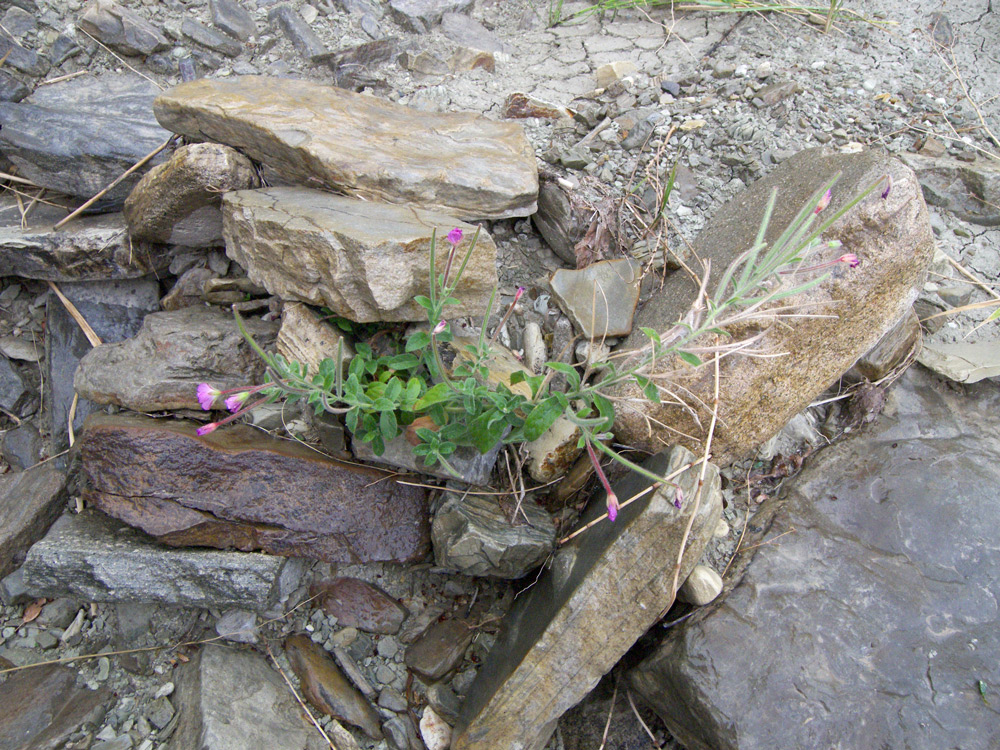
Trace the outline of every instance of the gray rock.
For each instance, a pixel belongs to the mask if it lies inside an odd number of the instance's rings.
[[[135,602],[159,602],[176,605],[202,607],[232,607],[262,611],[273,605],[277,597],[277,581],[286,563],[285,558],[260,554],[203,550],[171,549],[151,541],[143,534],[97,512],[87,511],[78,515],[67,514],[57,521],[46,536],[29,550],[23,569],[25,585],[33,596],[59,597],[66,596],[86,601]]]
[[[632,318],[639,296],[640,264],[632,259],[616,259],[597,262],[580,270],[559,269],[553,274],[549,283],[555,300],[587,339],[602,339],[608,336],[628,335],[632,329]]]
[[[72,37],[65,34],[60,34],[53,43],[50,51],[52,66],[58,66],[67,60],[79,54],[83,51],[82,47]]]
[[[27,86],[17,79],[4,71],[0,71],[0,102],[19,102],[30,94],[31,90]]]
[[[163,311],[175,311],[186,307],[202,305],[205,300],[204,290],[206,282],[216,278],[215,273],[209,269],[205,268],[195,267],[184,272],[171,289],[169,293],[161,299],[160,304]]]
[[[174,715],[174,708],[168,697],[162,696],[153,700],[149,707],[147,717],[150,723],[158,730],[162,730],[167,726]]]
[[[67,477],[50,462],[22,471],[0,476],[0,578],[4,577],[20,566],[28,549],[46,534],[49,527],[62,512],[66,504],[65,483]]]
[[[295,9],[286,3],[282,3],[271,8],[268,13],[269,22],[278,26],[300,54],[311,62],[321,62],[328,58],[330,52],[322,41]]]
[[[919,319],[911,308],[898,323],[889,330],[868,353],[858,360],[847,374],[848,378],[862,378],[874,382],[888,375],[901,366],[919,345],[921,335]]]
[[[50,64],[46,58],[16,43],[5,36],[0,39],[0,58],[4,58],[4,64],[20,72],[33,76],[39,77],[43,75],[49,70]]]
[[[401,203],[451,213],[463,219],[521,217],[534,213],[538,187],[535,157],[519,123],[494,122],[472,113],[423,112],[365,95],[301,80],[247,76],[220,80],[201,79],[172,88],[158,97],[153,108],[160,123],[176,132],[227,144],[268,165],[287,181],[341,191],[369,200]]]
[[[209,49],[229,57],[238,57],[243,51],[242,45],[232,39],[204,26],[190,18],[184,18],[181,25],[181,33],[190,40]]]
[[[503,747],[518,750],[543,747],[562,713],[585,697],[600,679],[673,602],[676,589],[698,562],[722,513],[722,500],[718,470],[709,464],[696,516],[694,500],[701,467],[693,466],[675,478],[686,500],[677,509],[673,487],[652,491],[621,509],[615,522],[603,521],[557,551],[552,565],[515,604],[505,619],[504,628],[467,693],[452,746],[456,750],[484,750]],[[666,475],[695,459],[692,453],[676,446],[669,455],[663,452],[647,460],[643,466],[658,475]],[[613,486],[622,502],[649,486],[649,480],[633,472]],[[592,499],[580,522],[586,523],[608,512],[603,493]],[[676,581],[674,576],[682,539],[690,521],[692,526]]]
[[[786,355],[764,358],[735,355],[721,359],[718,421],[712,445],[713,457],[721,466],[749,453],[775,433],[874,346],[913,303],[917,285],[933,254],[933,237],[915,175],[904,164],[881,152],[873,151],[847,155],[814,148],[790,158],[718,211],[695,242],[699,257],[711,259],[712,276],[706,290],[710,297],[726,268],[754,242],[765,206],[774,187],[780,191],[765,241],[773,241],[791,221],[804,201],[837,173],[841,174],[826,212],[834,212],[888,174],[894,186],[885,200],[878,188],[823,234],[822,240],[844,239],[861,261],[856,269],[841,263],[824,282],[792,298],[790,303],[840,316],[786,319],[767,318],[733,326],[729,332],[736,342],[758,334],[754,350]],[[675,356],[659,358],[655,372],[670,373],[667,385],[676,393],[687,393],[686,404],[646,402],[639,386],[632,382],[615,389],[612,395],[633,400],[629,410],[618,410],[614,432],[618,441],[651,450],[684,434],[681,442],[700,452],[708,424],[715,382],[712,366],[692,368]],[[667,332],[687,315],[698,291],[688,274],[674,273],[636,315],[635,331],[619,348],[627,351],[646,346],[650,342],[640,327]],[[639,355],[620,361],[620,369],[635,365]],[[714,345],[712,333],[693,343]]]
[[[0,580],[0,603],[8,607],[13,607],[30,602],[31,598],[24,583],[22,569],[19,568]]]
[[[20,38],[25,36],[36,28],[37,22],[35,15],[15,5],[7,9],[0,23],[7,32],[12,35]]]
[[[445,271],[449,246],[443,239],[454,226],[466,233],[457,253],[465,253],[477,228],[446,214],[337,196],[316,190],[289,187],[229,193],[222,198],[227,254],[247,270],[248,277],[282,298],[331,308],[336,314],[360,322],[381,321],[426,320],[426,310],[412,301],[416,295],[426,294],[429,282],[431,232],[437,228],[436,267],[439,274]],[[448,309],[451,316],[482,314],[496,279],[496,247],[484,230],[454,294],[461,304]]]
[[[83,397],[100,404],[114,404],[142,412],[170,409],[201,409],[196,392],[199,383],[208,382],[221,390],[262,382],[264,364],[240,333],[233,316],[217,308],[189,307],[173,312],[152,313],[146,316],[136,337],[112,344],[105,344],[90,351],[81,360],[74,381],[76,391]],[[277,325],[249,318],[245,323],[249,332],[262,347],[270,347],[277,332]]]
[[[949,156],[932,157],[920,154],[906,154],[902,158],[917,174],[924,197],[928,204],[945,208],[964,220],[974,223],[996,226],[1000,221],[1000,169],[987,159],[980,159],[971,165]]]
[[[0,406],[8,411],[12,411],[15,404],[25,392],[25,385],[20,376],[6,357],[0,355]]]
[[[37,464],[41,457],[45,444],[37,428],[33,422],[23,422],[20,426],[6,431],[0,438],[0,456],[13,467],[23,470]]]
[[[578,264],[574,247],[583,238],[590,221],[591,211],[574,201],[571,192],[553,179],[543,179],[540,183],[538,210],[531,218],[536,227],[555,254],[574,268]]]
[[[441,683],[435,683],[427,687],[426,695],[428,702],[441,717],[453,726],[458,720],[462,700],[446,685]]]
[[[370,443],[355,439],[350,447],[356,459],[369,463],[398,468],[451,480],[457,478],[438,463],[428,467],[422,458],[413,454],[413,447],[403,434],[385,443],[385,449],[381,456],[376,455]],[[498,444],[495,448],[484,454],[480,454],[477,449],[461,446],[447,460],[459,475],[458,480],[467,484],[479,486],[487,486],[502,445]]]
[[[1000,480],[1000,391],[984,384],[956,391],[914,366],[890,394],[886,410],[875,426],[820,453],[780,497],[765,502],[754,521],[763,530],[743,548],[754,547],[737,565],[749,563],[746,574],[709,615],[693,617],[672,629],[658,650],[629,675],[633,686],[654,706],[676,739],[693,750],[777,747],[907,747],[919,750],[953,747],[983,750],[992,746],[1000,724],[996,712],[1000,679],[1000,621],[994,604],[1000,593],[996,572],[1000,558],[994,539],[1000,516],[995,490]]]
[[[164,50],[170,47],[169,41],[156,27],[137,14],[118,5],[111,0],[95,0],[79,18],[77,23],[81,29],[116,51],[126,56],[147,55]]]
[[[495,53],[501,53],[505,51],[503,43],[491,32],[484,26],[467,15],[461,13],[447,12],[441,16],[441,29],[445,36],[459,44],[472,49]]]
[[[974,383],[984,379],[1000,376],[1000,346],[994,341],[965,342],[961,341],[954,343],[926,342],[917,355],[917,361],[926,367],[954,381],[964,383]]]
[[[512,522],[515,505],[512,501],[502,507],[497,498],[451,492],[447,492],[433,519],[431,532],[436,565],[473,576],[489,576],[511,579],[519,578],[538,566],[553,551],[556,532],[551,517],[530,498],[525,498]]]
[[[241,643],[256,643],[258,639],[257,616],[255,612],[239,609],[232,609],[225,612],[216,622],[215,628],[217,633],[226,640]]]
[[[246,41],[252,36],[256,34],[256,25],[250,13],[241,6],[237,0],[209,0],[209,6],[213,25],[240,41]]]
[[[389,0],[389,8],[395,19],[408,30],[417,33],[425,33],[433,26],[439,22],[444,14],[448,12],[458,13],[468,11],[472,6],[475,0]]]
[[[260,183],[255,167],[245,156],[227,146],[211,143],[199,143],[179,147],[168,161],[151,169],[134,188],[125,203],[123,212],[133,238],[194,248],[222,245],[222,193],[258,187]]]
[[[190,662],[183,667],[178,681],[176,702],[180,720],[168,746],[172,750],[216,750],[281,748],[289,750],[322,750],[329,747],[311,725],[302,719],[301,710],[280,676],[269,666],[264,656],[251,652],[234,650],[214,645],[206,645],[194,654]]]
[[[155,84],[135,74],[105,74],[98,77],[79,77],[39,88],[21,103],[0,103],[0,149],[20,170],[20,174],[40,186],[82,198],[89,198],[105,187],[162,143],[170,134],[159,126],[150,108],[159,90]],[[138,170],[107,194],[106,199],[111,202],[123,200],[142,175],[143,170]],[[161,153],[151,164],[167,158]]]

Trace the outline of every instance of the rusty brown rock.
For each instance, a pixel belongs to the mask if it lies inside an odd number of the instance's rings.
[[[379,588],[360,579],[341,577],[328,581],[324,581],[313,584],[310,589],[310,597],[318,597],[317,603],[326,613],[337,617],[339,627],[353,627],[368,632],[382,634],[397,634],[407,615],[407,609]]]
[[[459,666],[476,630],[468,623],[461,620],[452,619],[432,624],[405,650],[405,663],[409,669],[428,681],[435,682],[440,680]]]
[[[96,414],[87,419],[82,445],[83,470],[88,480],[87,500],[100,510],[146,532],[168,545],[264,550],[274,554],[339,562],[391,561],[406,562],[421,559],[429,550],[429,524],[423,489],[395,483],[387,473],[326,458],[295,443],[272,438],[247,426],[232,426],[198,437],[193,423],[132,416]]]

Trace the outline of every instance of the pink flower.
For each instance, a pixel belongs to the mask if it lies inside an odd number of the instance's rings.
[[[832,198],[832,190],[828,189],[816,206],[814,210],[814,214],[818,214],[826,208],[829,204]]]
[[[683,491],[680,486],[676,486],[675,495],[673,502],[674,506],[678,509],[680,509],[684,500],[684,496]]]
[[[891,175],[886,175],[886,186],[881,195],[881,199],[887,199],[890,193],[893,184],[892,180]]]
[[[456,246],[461,242],[463,235],[463,231],[459,228],[455,227],[447,235],[447,241],[454,246]]]
[[[852,269],[860,265],[860,261],[856,255],[852,253],[848,253],[838,258],[836,262],[840,262],[847,263]]]
[[[789,270],[779,271],[780,274],[784,275],[809,272],[823,269],[837,265],[839,263],[847,263],[851,268],[855,268],[860,265],[860,261],[857,255],[853,253],[846,253],[838,258],[808,267]],[[840,247],[839,241],[835,245],[831,242],[829,247]]]
[[[224,403],[227,410],[231,412],[235,412],[239,410],[246,401],[250,394],[249,390],[226,398]]]
[[[526,289],[524,286],[519,286],[515,294],[514,299],[514,303],[517,303],[525,293]]]
[[[222,392],[206,383],[200,383],[197,388],[197,399],[202,409],[207,411],[212,409],[216,399]]]
[[[446,329],[447,325],[447,321],[441,319],[436,325],[432,331],[432,335],[437,335],[441,333]]]
[[[586,440],[586,446],[589,458],[605,490],[607,497],[606,501],[607,509],[607,514],[609,521],[614,522],[617,518],[619,507],[619,501],[610,484],[600,464],[600,461],[590,441]]]
[[[218,428],[220,423],[214,422],[205,425],[197,429],[197,435],[202,436],[208,434],[212,432]]]

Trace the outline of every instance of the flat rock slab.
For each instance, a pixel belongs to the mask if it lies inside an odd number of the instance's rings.
[[[75,732],[85,727],[95,732],[103,721],[105,714],[105,706],[113,700],[110,689],[103,686],[94,691],[76,686],[76,672],[72,669],[57,665],[46,665],[10,674],[0,686],[0,746],[8,750],[62,750]]]
[[[78,23],[83,30],[122,54],[129,56],[147,55],[169,48],[170,42],[157,27],[145,20],[142,16],[122,7],[111,0],[94,0],[80,17]]]
[[[253,76],[217,80],[201,79],[180,85],[161,94],[153,105],[157,118],[164,128],[189,136],[224,143],[269,166],[287,180],[308,186],[324,187],[373,201],[396,203],[449,212],[463,219],[493,219],[531,215],[536,209],[538,182],[535,155],[519,124],[491,121],[472,113],[422,112],[372,97],[306,81]]]
[[[924,344],[917,356],[917,362],[954,381],[966,383],[974,383],[984,379],[1000,376],[1000,343],[995,341],[965,342],[960,341],[952,344],[931,342]]]
[[[406,608],[379,588],[362,580],[348,577],[340,577],[333,580],[318,582],[310,587],[310,597],[318,597],[317,606],[337,618],[339,627],[352,627],[372,633],[387,634],[394,634],[399,631],[408,613]]]
[[[108,74],[97,77],[85,76],[41,87],[20,103],[0,103],[0,149],[19,169],[20,175],[43,187],[82,198],[90,198],[166,140],[171,134],[158,125],[151,108],[159,87],[136,74]],[[142,176],[140,169],[109,192],[105,200],[121,202]],[[166,158],[162,153],[151,164]]]
[[[200,409],[196,393],[199,383],[208,382],[222,390],[262,382],[264,363],[241,335],[233,316],[215,307],[187,307],[173,312],[153,313],[146,316],[138,333],[132,338],[94,348],[83,357],[74,379],[76,391],[83,397],[100,404],[114,404],[138,411],[154,411],[174,409]],[[249,318],[244,324],[261,346],[268,347],[277,335],[277,325]]]
[[[172,750],[230,750],[234,748],[298,750],[328,750],[329,746],[303,716],[298,704],[279,674],[271,668],[264,656],[251,651],[239,651],[216,645],[206,645],[196,652],[180,672],[175,702],[181,718],[168,746]]]
[[[421,559],[429,549],[429,527],[424,490],[395,482],[387,472],[328,459],[291,441],[279,440],[246,426],[227,427],[199,438],[192,423],[131,416],[92,415],[86,423],[82,446],[83,470],[90,485],[84,496],[101,510],[143,530],[169,545],[227,547],[245,550],[262,549],[273,554],[326,560],[331,562],[412,561]]]
[[[66,514],[53,525],[46,536],[30,549],[22,568],[25,586],[32,596],[53,598],[66,597],[82,601],[157,602],[185,606],[226,608],[233,607],[263,612],[277,601],[281,576],[288,560],[267,555],[205,550],[175,550],[151,541],[147,536],[100,513],[86,511],[78,515]]]
[[[0,578],[5,577],[20,565],[29,547],[44,536],[49,527],[61,513],[65,504],[65,475],[50,462],[23,471],[0,476]]]
[[[674,570],[685,529],[692,515],[700,467],[694,466],[674,479],[688,500],[675,508],[673,487],[650,492],[621,509],[615,523],[604,521],[577,537],[557,552],[552,565],[508,613],[502,632],[467,694],[452,746],[453,750],[542,750],[563,713],[584,698],[599,680],[674,601]],[[690,533],[677,583],[682,583],[698,561],[721,515],[722,503],[718,470],[709,464],[700,503]],[[695,458],[688,450],[678,447],[650,458],[643,466],[660,476],[673,472]],[[633,471],[613,487],[620,500],[631,498],[651,483]],[[580,523],[586,523],[607,512],[603,493],[592,499]]]
[[[456,226],[464,231],[453,273],[470,245],[476,228],[444,213],[348,198],[306,188],[281,187],[228,193],[222,201],[227,254],[247,270],[249,278],[282,298],[331,308],[337,315],[361,322],[382,321],[426,321],[426,310],[413,301],[413,297],[429,293],[431,231],[437,229],[436,268],[439,275],[446,269],[449,246],[444,237]],[[495,243],[483,230],[454,295],[460,303],[447,309],[449,317],[482,315],[497,279]]]
[[[631,333],[633,313],[639,298],[640,264],[632,259],[617,259],[597,262],[580,270],[558,269],[549,280],[554,298],[587,339],[600,339],[609,336],[622,336]]]
[[[988,383],[957,389],[914,367],[891,393],[881,419],[866,431],[820,453],[792,483],[787,496],[764,503],[761,518],[774,517],[743,578],[716,609],[672,629],[659,650],[631,673],[631,682],[662,717],[676,738],[692,750],[726,750],[783,747],[903,748],[935,750],[946,747],[987,750],[1000,734],[1000,575],[996,530],[1000,517],[995,488],[1000,485],[1000,392]]]
[[[711,297],[726,268],[753,245],[772,189],[778,189],[778,197],[765,240],[773,242],[813,194],[840,172],[830,204],[818,218],[832,214],[888,174],[893,186],[886,200],[880,196],[884,182],[825,232],[821,240],[841,240],[845,249],[814,257],[817,264],[847,250],[857,255],[861,265],[853,269],[841,262],[823,282],[807,291],[774,303],[800,305],[821,316],[762,320],[730,327],[731,339],[706,334],[695,345],[715,345],[760,335],[752,349],[777,356],[753,357],[736,354],[721,359],[718,421],[712,445],[713,459],[722,466],[751,452],[777,432],[868,351],[909,311],[924,272],[933,254],[934,242],[927,211],[916,176],[905,164],[879,150],[844,155],[821,148],[799,152],[721,208],[694,242],[698,257],[711,259],[712,275],[706,291]],[[694,369],[674,356],[658,359],[656,371],[669,374],[666,385],[688,403],[679,406],[673,398],[656,404],[644,400],[641,389],[631,382],[615,390],[616,397],[634,399],[629,409],[618,409],[614,432],[619,441],[655,452],[685,434],[681,442],[697,452],[702,450],[710,415],[715,381],[711,365]],[[650,343],[640,327],[667,332],[686,316],[697,295],[697,286],[687,273],[674,273],[636,315],[634,331],[619,348],[632,351]],[[816,276],[804,272],[789,283],[802,283]],[[634,358],[622,360],[619,370],[637,364]]]

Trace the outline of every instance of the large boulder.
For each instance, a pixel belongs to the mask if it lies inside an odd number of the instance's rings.
[[[747,454],[774,434],[868,351],[909,311],[922,275],[933,254],[933,237],[920,187],[913,172],[899,161],[877,150],[848,155],[815,148],[795,155],[719,210],[694,243],[698,256],[711,260],[710,296],[731,262],[753,245],[769,196],[776,187],[779,195],[766,238],[772,243],[798,213],[806,199],[838,173],[842,174],[823,215],[830,215],[881,178],[890,175],[893,187],[885,200],[877,188],[824,233],[822,240],[840,240],[843,252],[856,253],[861,263],[856,269],[841,263],[822,284],[774,305],[799,305],[797,312],[815,313],[817,317],[770,318],[729,330],[736,340],[759,334],[753,350],[776,356],[756,357],[737,354],[721,359],[718,420],[712,445],[713,459],[722,465]],[[630,382],[614,390],[619,399],[614,432],[619,441],[653,451],[677,440],[699,451],[709,426],[714,386],[713,366],[693,369],[675,357],[665,357],[656,362],[655,373],[667,374],[665,385],[678,398],[656,403],[646,400],[638,386]],[[662,289],[637,313],[633,332],[620,348],[627,351],[650,343],[641,327],[667,331],[683,318],[695,300],[697,287],[689,275],[677,272],[668,277]],[[696,344],[730,343],[732,339],[707,335]],[[619,365],[621,370],[638,362],[635,356]],[[787,282],[792,284],[812,277],[805,273]]]
[[[250,76],[219,80],[201,79],[176,86],[157,97],[153,110],[164,128],[195,138],[225,143],[268,165],[290,182],[342,192],[368,200],[399,203],[451,213],[468,220],[528,216],[535,213],[538,185],[535,155],[519,124],[492,121],[472,113],[423,112],[373,97],[303,80]]]
[[[662,647],[630,674],[633,686],[654,707],[678,740],[691,750],[755,750],[767,748],[884,748],[988,750],[1000,735],[1000,612],[1000,551],[995,540],[1000,514],[995,492],[1000,483],[1000,391],[988,384],[955,388],[914,367],[889,395],[885,411],[874,427],[820,453],[783,495],[765,502],[760,511],[763,540],[751,538],[743,546],[756,552],[744,578],[717,606],[672,629]]]

